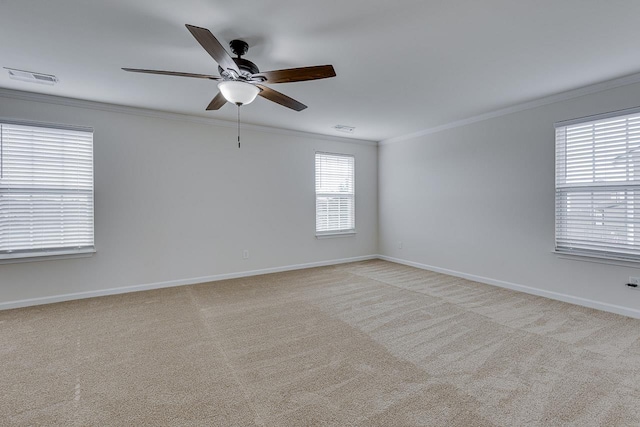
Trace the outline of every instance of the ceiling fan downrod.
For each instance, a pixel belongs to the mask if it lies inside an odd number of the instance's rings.
[[[242,40],[239,40],[235,39],[230,42],[229,45],[232,52],[234,54],[239,58],[247,53],[249,47],[248,43]]]

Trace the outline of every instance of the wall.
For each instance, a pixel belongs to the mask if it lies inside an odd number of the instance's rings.
[[[624,286],[630,276],[640,276],[638,268],[558,258],[554,253],[554,122],[632,107],[640,106],[640,84],[634,84],[571,99],[398,142],[379,146],[379,253],[390,258],[485,282],[630,315],[640,318],[640,293]]]
[[[149,284],[177,284],[220,275],[233,275],[245,272],[372,255],[377,253],[377,147],[305,134],[243,130],[242,149],[237,148],[235,128],[181,120],[159,118],[0,96],[0,117],[94,127],[95,201],[95,228],[97,252],[93,257],[0,265],[0,306],[5,308],[41,302],[75,297],[77,293],[100,294],[110,289]],[[317,240],[315,236],[314,150],[354,154],[356,158],[356,236]],[[244,248],[249,250],[249,260],[241,259]]]

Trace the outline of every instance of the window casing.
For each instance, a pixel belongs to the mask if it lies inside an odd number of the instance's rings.
[[[640,109],[633,109],[555,124],[556,126],[556,252],[570,254],[623,260],[640,261]]]
[[[93,139],[92,129],[22,122],[0,121],[0,260],[85,253],[94,252]]]
[[[316,232],[317,236],[355,233],[355,159],[353,155],[325,153],[317,152],[315,156],[316,210]]]

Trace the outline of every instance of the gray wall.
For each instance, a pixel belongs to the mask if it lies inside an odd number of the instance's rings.
[[[562,294],[636,310],[640,310],[640,292],[631,290],[624,286],[630,275],[640,275],[637,268],[558,258],[554,253],[554,122],[589,115],[633,107],[640,105],[640,84],[634,84],[519,112],[379,147],[379,179],[380,253],[386,256],[453,271],[458,274],[534,288],[547,295]]]
[[[408,140],[376,147],[299,134],[243,130],[243,149],[237,150],[234,128],[0,97],[0,117],[91,126],[95,128],[96,253],[93,257],[14,264],[0,264],[0,303],[51,296],[189,279],[370,255],[375,253],[487,281],[511,284],[554,297],[570,296],[574,302],[595,303],[601,308],[623,308],[640,314],[640,293],[623,286],[629,276],[640,276],[640,268],[557,258],[552,252],[554,235],[554,121],[640,106],[640,83],[580,97]],[[356,154],[357,236],[320,240],[314,238],[314,150]],[[242,249],[250,250],[250,259],[242,260]]]
[[[242,149],[237,148],[235,129],[177,120],[171,120],[0,97],[0,117],[89,126],[94,127],[95,199],[95,226],[97,253],[89,258],[70,259],[0,265],[0,303],[28,299],[240,272],[377,254],[377,146],[347,143],[322,137],[244,130]],[[356,158],[356,237],[316,240],[315,235],[314,150],[354,154]],[[241,259],[244,248],[251,252],[248,260]]]

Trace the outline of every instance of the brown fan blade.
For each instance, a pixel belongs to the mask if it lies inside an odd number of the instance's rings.
[[[279,92],[262,85],[257,84],[257,87],[261,89],[259,95],[269,100],[296,111],[301,111],[307,108],[307,106]]]
[[[202,46],[214,59],[222,68],[224,70],[232,69],[239,74],[240,72],[236,64],[228,53],[220,43],[208,29],[207,29],[186,24],[187,28]]]
[[[176,76],[189,77],[206,79],[215,80],[220,80],[221,78],[217,76],[200,74],[189,73],[168,71],[152,70],[142,69],[122,68],[124,71],[142,73]]]
[[[227,101],[224,97],[220,91],[213,99],[207,107],[206,110],[208,111],[213,110],[217,110],[219,109],[227,103]]]
[[[316,66],[296,68],[270,71],[257,73],[252,75],[252,78],[263,79],[267,83],[282,83],[295,82],[335,77],[336,75],[335,71],[332,65],[323,65],[321,66]]]

